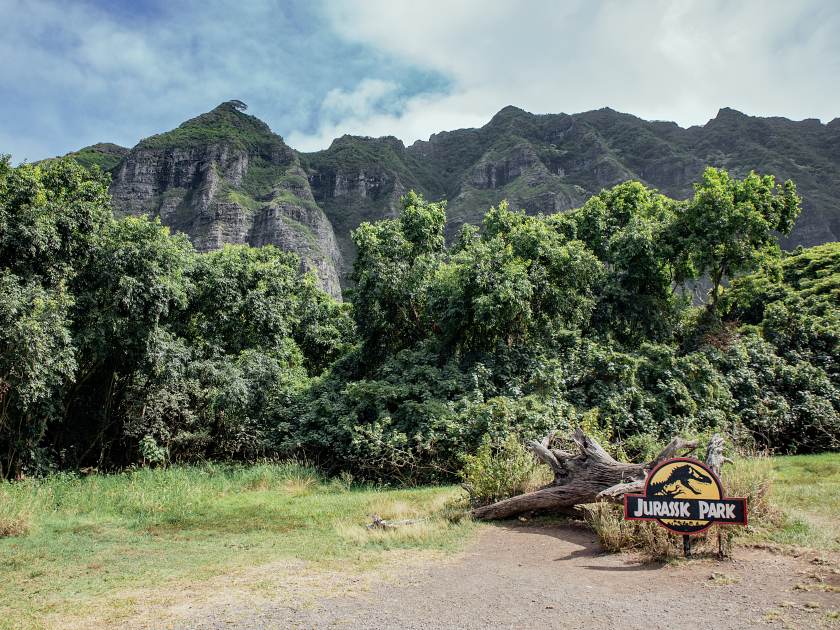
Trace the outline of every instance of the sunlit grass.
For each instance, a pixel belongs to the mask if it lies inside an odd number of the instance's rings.
[[[274,463],[245,467],[213,465],[155,470],[142,469],[114,475],[96,475],[82,478],[58,475],[42,480],[0,484],[0,527],[5,528],[0,541],[0,627],[38,626],[59,614],[80,614],[98,604],[129,608],[125,598],[112,599],[120,591],[160,587],[183,580],[200,580],[241,568],[262,565],[283,557],[303,561],[314,571],[340,564],[347,572],[383,561],[391,550],[455,550],[465,539],[473,526],[467,521],[454,524],[440,515],[446,502],[461,493],[456,487],[445,487],[392,490],[350,486],[347,482],[324,480],[314,468],[296,463]],[[417,518],[422,522],[392,532],[370,531],[364,527],[374,512],[387,519]]]
[[[840,550],[840,453],[826,453],[818,455],[775,457],[771,459],[774,473],[774,481],[771,491],[771,499],[784,513],[785,519],[778,531],[768,533],[768,537],[775,542],[828,550]]]

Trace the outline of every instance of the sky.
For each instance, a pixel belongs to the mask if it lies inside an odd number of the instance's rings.
[[[320,150],[341,134],[395,135],[408,144],[442,130],[481,126],[509,103],[535,113],[572,113],[607,107],[649,119],[672,120],[685,127],[707,122],[723,106],[749,114],[832,120],[840,115],[840,2],[833,0],[776,1],[658,0],[300,0],[0,0],[0,153],[11,153],[14,162],[55,156],[102,140],[131,147],[144,137],[167,130],[227,100],[238,99],[297,150]]]

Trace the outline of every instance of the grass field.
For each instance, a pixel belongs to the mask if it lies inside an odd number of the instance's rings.
[[[303,560],[311,571],[339,566],[347,573],[375,566],[395,550],[402,552],[455,549],[467,538],[473,525],[467,521],[454,525],[441,516],[448,502],[460,492],[454,487],[384,490],[351,487],[345,482],[323,480],[314,469],[296,464],[264,464],[239,469],[217,465],[161,470],[142,469],[116,475],[83,477],[55,476],[45,480],[0,485],[0,530],[8,534],[0,539],[0,627],[37,627],[52,620],[96,614],[98,618],[110,619],[101,609],[111,607],[114,621],[131,612],[132,598],[123,594],[140,588],[193,581],[284,558]],[[368,532],[364,526],[374,512],[385,518],[427,518],[420,524],[393,532]]]
[[[462,546],[477,526],[466,520],[451,522],[447,517],[461,491],[455,486],[392,490],[352,486],[348,480],[325,480],[311,467],[290,463],[234,467],[217,465],[159,470],[140,469],[116,475],[79,477],[58,475],[45,479],[0,485],[0,627],[40,627],[92,616],[113,623],[132,613],[138,591],[173,588],[281,560],[297,561],[307,571],[357,572],[374,569],[389,558],[454,551]],[[773,525],[757,526],[745,539],[839,551],[840,539],[840,454],[772,458],[738,465],[762,475],[772,467],[771,499],[780,516]],[[419,518],[421,523],[392,532],[370,532],[363,526],[374,512],[386,518]]]
[[[774,457],[770,460],[773,470],[773,484],[771,488],[772,503],[784,513],[784,519],[780,528],[764,533],[767,538],[775,542],[827,550],[840,551],[840,453],[827,453],[819,455]]]

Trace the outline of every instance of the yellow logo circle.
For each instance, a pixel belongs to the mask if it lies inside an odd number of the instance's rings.
[[[647,483],[646,494],[648,498],[657,498],[718,500],[723,498],[722,490],[716,477],[698,463],[687,459],[671,460],[654,470]],[[687,533],[700,531],[711,523],[707,520],[677,520],[663,518],[657,520],[670,529]]]

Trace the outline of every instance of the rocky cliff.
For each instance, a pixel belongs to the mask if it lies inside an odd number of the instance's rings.
[[[504,199],[528,212],[556,212],[574,208],[602,188],[635,178],[678,199],[692,195],[692,186],[707,165],[724,167],[740,177],[753,170],[795,180],[803,199],[803,212],[791,236],[783,240],[783,247],[808,246],[840,239],[840,118],[825,125],[816,120],[792,121],[782,118],[756,118],[726,108],[705,125],[684,129],[671,122],[648,121],[607,109],[572,115],[560,114],[534,115],[514,107],[505,107],[482,128],[441,132],[407,147],[393,143],[386,154],[379,147],[383,139],[344,137],[326,150],[306,156],[311,181],[323,179],[325,173],[341,172],[344,179],[351,182],[375,172],[377,180],[397,188],[412,187],[433,199],[448,198],[448,231],[451,236],[464,222],[478,223],[486,209]],[[334,224],[346,232],[363,220],[393,212],[395,194],[373,200],[368,191],[350,187],[334,197],[314,183],[317,198]],[[345,261],[353,261],[352,245],[339,237]]]
[[[325,215],[315,202],[305,172],[301,169],[298,155],[262,122],[241,112],[244,106],[237,102],[227,102],[206,114],[186,122],[174,130],[142,141],[126,155],[112,171],[111,190],[114,206],[120,213],[157,215],[165,225],[187,234],[200,252],[215,249],[227,244],[273,245],[300,255],[303,266],[316,272],[324,288],[336,297],[341,295],[338,271],[342,264],[333,228]]]
[[[753,170],[795,180],[804,199],[802,215],[784,247],[807,246],[840,239],[840,118],[825,125],[816,120],[792,121],[782,118],[756,118],[725,108],[705,125],[683,129],[673,123],[644,120],[608,109],[576,114],[534,115],[514,107],[505,107],[483,127],[439,133],[406,147],[398,138],[340,137],[323,151],[301,155],[290,148],[261,121],[242,112],[243,104],[232,100],[174,130],[143,141],[130,151],[114,145],[93,145],[73,155],[112,171],[114,204],[121,212],[154,214],[172,228],[186,232],[201,251],[228,243],[271,244],[299,253],[305,266],[316,271],[323,285],[336,296],[340,294],[339,277],[345,283],[355,255],[349,233],[362,222],[396,215],[400,196],[412,188],[433,200],[448,198],[448,234],[453,235],[464,222],[478,223],[486,209],[504,199],[530,213],[563,211],[578,206],[602,188],[635,178],[676,198],[687,198],[705,165],[724,167],[740,177]]]

